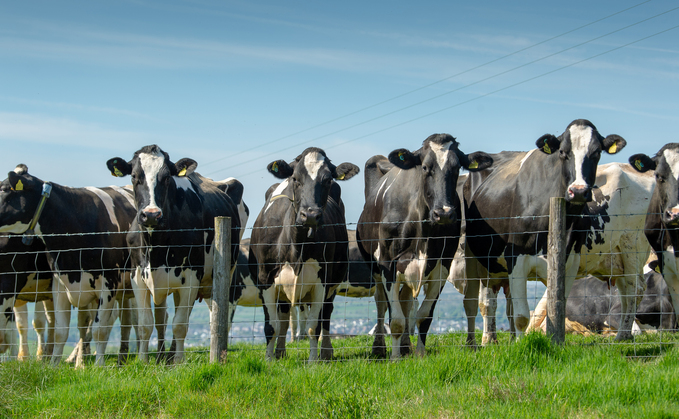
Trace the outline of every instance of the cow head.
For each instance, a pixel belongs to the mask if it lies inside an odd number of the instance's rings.
[[[654,196],[658,202],[662,221],[665,225],[673,227],[679,227],[679,143],[670,143],[662,147],[654,157],[650,157],[644,154],[635,154],[629,158],[629,163],[638,171],[642,173],[651,170],[655,170],[656,185]]]
[[[0,186],[0,232],[19,234],[26,232],[38,206],[42,195],[43,182],[27,173],[28,169],[25,165],[21,164],[12,171],[8,173],[8,178],[4,180]]]
[[[625,147],[626,141],[620,136],[612,134],[604,138],[589,120],[579,119],[570,123],[563,134],[557,138],[551,134],[545,134],[536,141],[537,148],[546,154],[553,154],[558,152],[562,162],[563,176],[567,186],[565,200],[577,204],[583,204],[592,200],[592,189],[595,183],[597,166],[603,151],[609,154],[615,154]]]
[[[291,199],[293,203],[297,225],[309,228],[309,235],[312,235],[314,230],[323,225],[323,211],[326,205],[334,180],[348,180],[358,173],[359,169],[356,165],[349,163],[341,163],[338,167],[331,163],[324,151],[318,148],[309,147],[291,163],[287,163],[283,160],[276,160],[267,166],[268,171],[276,177],[291,183],[292,195]]]
[[[429,210],[429,218],[431,222],[438,224],[446,224],[458,221],[454,206],[456,194],[456,187],[460,169],[464,168],[470,171],[478,171],[490,167],[493,161],[491,156],[483,152],[476,152],[468,155],[459,150],[455,138],[448,134],[433,134],[424,141],[421,149],[411,152],[406,149],[398,149],[391,152],[388,157],[390,162],[399,168],[405,170],[419,170],[420,189],[425,202]]]
[[[187,178],[197,168],[197,163],[193,159],[184,158],[175,163],[171,162],[168,154],[155,144],[144,147],[135,153],[133,159],[128,162],[119,157],[108,160],[107,166],[113,175],[119,177],[131,175],[137,213],[137,220],[140,226],[150,229],[163,227],[165,222],[164,215],[171,203],[171,196],[177,188],[192,189],[191,185]]]

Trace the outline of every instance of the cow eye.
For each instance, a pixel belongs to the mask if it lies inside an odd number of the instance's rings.
[[[560,159],[561,158],[565,160],[569,159],[568,158],[568,153],[567,153],[563,150],[559,150],[560,155]]]
[[[658,183],[665,183],[666,179],[663,176],[656,174],[656,179]]]

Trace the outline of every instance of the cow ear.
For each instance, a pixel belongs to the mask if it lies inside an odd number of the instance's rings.
[[[108,160],[106,164],[112,175],[116,177],[123,177],[131,174],[131,165],[123,159],[119,157],[117,157]]]
[[[346,162],[340,164],[336,169],[333,177],[337,180],[346,180],[350,179],[360,172],[359,167],[351,163]]]
[[[483,170],[493,165],[493,160],[491,156],[484,152],[475,152],[468,155],[465,155],[461,162],[464,168],[470,171],[478,171]]]
[[[407,170],[421,164],[421,160],[419,155],[413,153],[406,149],[398,149],[391,152],[388,157],[389,161],[396,166],[402,169]]]
[[[11,189],[15,191],[22,191],[30,188],[30,186],[22,176],[18,174],[13,171],[8,173],[8,178],[10,185]]]
[[[644,154],[635,154],[629,158],[629,163],[638,171],[642,173],[647,171],[656,169],[656,161]]]
[[[195,160],[188,158],[183,158],[175,163],[176,176],[183,177],[187,176],[194,172],[197,167],[197,163]]]
[[[288,163],[283,160],[277,160],[267,165],[267,170],[276,177],[280,179],[286,179],[292,175],[294,170]]]
[[[561,143],[558,138],[551,134],[545,134],[536,141],[536,147],[546,154],[552,154],[560,148]]]
[[[617,135],[613,134],[603,139],[602,144],[603,142],[603,149],[606,153],[611,154],[615,154],[621,150],[626,146],[626,141],[621,137]]]

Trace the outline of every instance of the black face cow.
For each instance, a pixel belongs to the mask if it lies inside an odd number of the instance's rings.
[[[401,355],[400,341],[402,336],[407,336],[405,313],[409,313],[412,301],[425,285],[425,299],[417,314],[418,339],[417,354],[425,354],[426,338],[436,303],[448,275],[448,270],[459,241],[461,215],[459,198],[456,192],[456,185],[460,169],[475,171],[485,169],[493,163],[491,157],[482,151],[466,155],[459,150],[457,141],[449,134],[433,134],[425,140],[421,149],[414,152],[402,149],[391,152],[388,159],[383,156],[373,156],[365,165],[365,194],[366,202],[357,227],[357,241],[365,259],[373,261],[373,271],[378,283],[376,294],[378,316],[383,316],[388,301],[393,348],[391,358],[398,359]],[[373,351],[380,355],[384,354],[384,330],[376,330]]]
[[[278,339],[279,334],[284,336],[288,328],[290,308],[303,302],[310,304],[308,331],[311,342],[310,361],[318,360],[318,340],[321,324],[323,329],[323,341],[321,347],[321,358],[328,359],[332,357],[332,347],[329,336],[329,323],[337,287],[345,278],[347,267],[347,233],[340,187],[334,180],[348,180],[359,172],[359,168],[351,163],[332,164],[322,149],[308,148],[290,164],[280,159],[268,165],[268,171],[284,182],[271,187],[267,193],[265,205],[255,222],[251,238],[249,259],[251,271],[259,287],[264,306],[267,347],[266,357],[271,360],[274,356],[274,345],[278,341],[277,358],[285,354],[284,339]]]
[[[21,234],[33,232],[44,243],[50,268],[57,279],[52,280],[56,325],[53,359],[56,364],[61,360],[70,322],[71,304],[82,309],[94,301],[98,305],[92,328],[93,339],[96,343],[97,364],[103,366],[107,343],[114,317],[113,308],[129,268],[129,255],[124,238],[134,215],[131,192],[120,187],[95,188],[71,188],[52,183],[48,183],[30,175],[25,165],[19,165],[0,185],[0,232]]]
[[[674,306],[675,314],[679,317],[679,273],[679,143],[669,143],[662,147],[653,158],[643,154],[637,154],[630,157],[629,162],[636,170],[642,173],[651,170],[655,170],[656,187],[648,207],[645,226],[645,234],[651,246],[658,257],[659,268],[668,286]]]
[[[214,218],[218,216],[231,216],[232,273],[236,263],[241,230],[247,219],[247,208],[242,201],[243,185],[233,178],[219,183],[203,177],[194,171],[197,165],[193,159],[184,158],[173,164],[165,152],[156,145],[144,147],[135,153],[133,159],[128,162],[119,157],[108,160],[107,165],[112,174],[120,177],[131,175],[134,194],[135,218],[127,238],[131,251],[133,270],[133,287],[139,310],[140,347],[138,356],[144,361],[148,361],[148,345],[153,323],[151,300],[157,305],[163,305],[168,295],[177,293],[175,314],[173,319],[174,363],[182,362],[184,357],[184,343],[188,327],[190,313],[196,298],[211,298],[213,260]]]
[[[559,138],[548,133],[536,141],[537,148],[527,153],[505,152],[493,157],[496,163],[487,171],[471,173],[464,187],[467,249],[488,273],[490,278],[509,278],[509,288],[512,298],[514,322],[517,336],[521,336],[529,324],[529,311],[526,293],[526,282],[529,277],[547,278],[547,246],[549,203],[551,197],[566,197],[568,240],[567,248],[569,253],[566,269],[566,297],[570,289],[580,264],[580,250],[587,241],[584,232],[575,231],[573,223],[576,218],[571,216],[582,214],[587,202],[591,200],[599,160],[602,152],[613,154],[621,150],[626,144],[625,140],[615,134],[603,138],[591,122],[581,119],[571,122]],[[478,282],[476,282],[477,291],[471,293],[471,298],[478,296]]]

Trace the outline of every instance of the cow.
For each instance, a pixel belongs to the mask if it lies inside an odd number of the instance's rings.
[[[617,289],[613,280],[604,281],[592,276],[575,281],[566,305],[566,332],[588,335],[592,333],[616,333],[620,326],[622,311]],[[658,264],[655,260],[644,267],[644,276],[646,283],[646,288],[637,310],[632,334],[638,334],[644,331],[676,330],[677,322],[668,288],[661,274],[655,270]],[[536,327],[544,330],[546,321],[544,321]]]
[[[513,317],[515,338],[521,337],[529,325],[530,317],[526,292],[526,279],[536,277],[547,278],[547,244],[550,197],[564,197],[566,202],[567,224],[567,252],[565,294],[569,293],[581,262],[580,253],[584,246],[590,246],[587,232],[575,224],[586,211],[587,203],[591,201],[601,153],[616,154],[625,147],[626,141],[615,133],[604,138],[589,120],[579,119],[570,123],[562,135],[545,134],[536,141],[536,148],[528,152],[503,152],[493,156],[494,166],[482,172],[471,172],[463,188],[466,228],[466,257],[474,257],[483,273],[466,276],[472,278],[507,279],[512,301],[510,309]],[[479,281],[468,281],[465,293],[465,310],[470,323],[478,308]],[[618,284],[622,295],[635,295],[638,275],[622,277]],[[634,317],[634,308],[624,308],[626,315],[617,339],[631,338],[631,328]],[[476,346],[474,330],[469,324],[467,345]],[[597,219],[587,218],[593,224]]]
[[[467,155],[461,151],[455,138],[448,134],[433,134],[424,140],[422,147],[413,153],[405,148],[391,151],[388,158],[380,155],[370,158],[365,165],[365,204],[357,225],[357,241],[364,259],[369,262],[378,282],[375,296],[379,318],[383,318],[388,303],[392,341],[392,360],[400,359],[403,345],[408,346],[402,351],[409,352],[406,314],[424,286],[425,298],[416,315],[416,324],[418,331],[416,353],[424,356],[427,333],[431,323],[434,309],[443,286],[460,237],[461,207],[459,198],[455,190],[460,168],[476,171],[490,167],[493,163],[491,157],[482,151]],[[372,353],[381,356],[386,355],[383,330],[376,330]]]
[[[593,189],[592,199],[583,210],[582,216],[574,221],[573,230],[584,235],[584,245],[581,249],[581,256],[577,277],[582,278],[591,275],[607,283],[611,281],[615,283],[622,281],[626,293],[618,293],[627,321],[634,316],[634,311],[641,300],[646,283],[643,270],[650,252],[650,247],[641,235],[647,207],[654,188],[654,181],[651,175],[637,173],[626,164],[620,163],[601,164],[597,169],[596,185]],[[457,278],[482,278],[479,303],[484,320],[483,344],[496,341],[495,326],[495,314],[497,293],[502,287],[511,302],[507,278],[487,279],[487,274],[477,260],[469,259],[464,267],[470,270],[462,275],[458,273]],[[536,307],[527,330],[531,330],[545,318],[547,298],[546,293]],[[623,322],[626,332],[631,333],[631,324]],[[459,249],[455,262],[461,261]],[[544,283],[547,278],[540,278]],[[616,326],[617,331],[623,330]],[[511,321],[510,328],[514,328]]]
[[[162,307],[170,294],[175,294],[175,314],[173,320],[173,343],[168,360],[177,363],[184,362],[184,343],[188,328],[189,316],[196,299],[211,298],[214,242],[214,218],[218,216],[231,217],[231,260],[230,273],[235,268],[242,229],[246,222],[248,210],[242,199],[243,185],[233,178],[218,183],[195,172],[197,161],[186,157],[174,163],[166,152],[156,145],[148,145],[138,150],[130,161],[117,157],[107,160],[107,166],[113,176],[124,177],[130,175],[134,194],[134,217],[127,239],[132,261],[132,286],[138,307],[139,335],[139,359],[148,363],[148,346],[153,324],[153,314],[151,302]]]
[[[50,269],[54,275],[52,289],[55,313],[55,341],[51,362],[58,364],[61,360],[70,322],[71,306],[84,307],[96,300],[97,308],[92,328],[93,339],[96,344],[96,365],[103,365],[105,352],[114,316],[113,310],[116,298],[121,291],[126,274],[129,278],[129,253],[126,246],[125,235],[130,225],[134,212],[132,197],[129,191],[116,186],[101,188],[71,188],[51,182],[45,182],[29,174],[26,165],[18,165],[0,185],[0,233],[24,234],[28,240],[35,236],[44,244]]]
[[[346,276],[348,239],[340,186],[336,181],[349,180],[359,172],[359,168],[350,163],[333,164],[321,148],[309,147],[291,162],[277,160],[267,165],[267,170],[282,182],[275,184],[267,191],[265,204],[255,221],[250,242],[249,263],[252,274],[259,288],[265,314],[266,359],[271,360],[285,355],[285,334],[288,330],[290,309],[301,303],[310,304],[307,327],[310,338],[310,363],[319,359],[318,338],[322,327],[321,359],[331,359],[333,355],[329,334],[330,320],[337,288]]]
[[[659,271],[663,276],[674,304],[675,315],[679,316],[679,272],[679,143],[667,143],[652,157],[642,153],[631,156],[628,161],[634,169],[642,173],[653,171],[656,185],[648,207],[644,227],[644,232],[649,243],[658,259]]]

